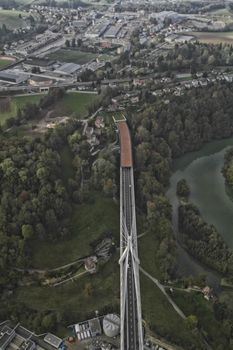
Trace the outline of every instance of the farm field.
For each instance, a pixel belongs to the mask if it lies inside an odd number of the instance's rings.
[[[22,12],[23,11],[9,10],[0,10],[0,21],[1,25],[4,24],[10,29],[14,29],[22,27],[26,26],[25,25],[25,21],[21,18],[19,18],[19,15],[24,16],[28,16],[28,13]]]
[[[219,44],[220,43],[233,44],[233,32],[190,32],[187,34],[192,35],[197,39],[195,40],[197,40],[203,43]]]

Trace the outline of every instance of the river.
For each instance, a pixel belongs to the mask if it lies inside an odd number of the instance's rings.
[[[224,155],[227,149],[233,145],[233,138],[211,142],[207,144],[199,151],[189,153],[174,161],[173,168],[173,173],[170,179],[170,185],[166,194],[172,206],[172,219],[175,235],[179,240],[178,223],[178,207],[179,203],[176,194],[176,187],[177,183],[180,179],[185,178],[191,190],[190,198],[190,202],[194,203],[199,209],[205,221],[215,226],[229,247],[233,248],[233,203],[226,192],[225,181],[221,171],[224,161]],[[178,248],[178,274],[183,276],[196,275],[202,273],[206,273],[208,283],[218,289],[219,286],[220,276],[216,273],[203,266],[189,255],[180,245]]]

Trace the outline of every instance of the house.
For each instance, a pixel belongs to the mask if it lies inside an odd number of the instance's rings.
[[[202,291],[203,294],[205,299],[207,299],[209,301],[211,297],[212,299],[213,295],[213,289],[212,289],[208,286],[207,286],[203,288]]]
[[[101,129],[99,128],[104,128],[105,127],[104,118],[100,116],[97,116],[96,121],[95,119],[95,124],[96,128]]]
[[[145,79],[135,78],[133,81],[133,85],[136,86],[144,86],[146,84],[146,80]]]
[[[86,127],[85,132],[87,138],[90,139],[92,136],[94,132],[94,128],[92,127]]]

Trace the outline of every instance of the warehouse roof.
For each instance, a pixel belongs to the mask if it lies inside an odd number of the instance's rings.
[[[118,26],[110,26],[109,29],[108,28],[104,35],[104,37],[116,37],[122,27],[122,25]]]
[[[4,70],[6,71],[0,71],[0,78],[9,79],[20,79],[18,78],[24,79],[24,77],[26,81],[27,77],[27,76],[23,74],[16,73],[9,70]]]
[[[77,64],[73,63],[65,63],[61,66],[55,71],[60,72],[61,72],[65,74],[70,74],[74,73],[81,68],[81,66]]]

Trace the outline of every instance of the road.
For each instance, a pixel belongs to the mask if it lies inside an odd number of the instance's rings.
[[[134,273],[132,263],[132,257],[130,253],[128,262],[127,285],[127,301],[125,323],[125,331],[127,335],[125,338],[125,349],[129,350],[133,350],[138,349],[137,338],[138,338],[137,323],[137,310],[136,293],[134,279]],[[123,214],[125,221],[127,229],[129,235],[132,235],[132,223],[134,214],[132,208],[133,208],[132,201],[132,189],[133,191],[131,176],[132,168],[122,168],[122,174],[123,202]],[[126,239],[123,243],[123,249],[125,249],[127,242]]]

